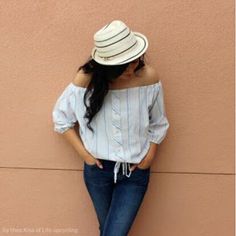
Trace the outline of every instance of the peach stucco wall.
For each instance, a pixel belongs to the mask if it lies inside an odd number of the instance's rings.
[[[170,122],[170,127],[167,137],[158,148],[156,159],[151,168],[150,186],[130,233],[131,236],[233,236],[234,232],[234,52],[234,0],[177,0],[173,1],[159,0],[100,1],[58,0],[0,0],[0,64],[1,70],[0,91],[1,123],[0,172],[0,235],[68,235],[93,236],[98,235],[98,225],[93,207],[83,181],[83,161],[64,139],[53,131],[51,111],[56,99],[63,89],[73,78],[77,69],[88,57],[93,46],[93,33],[113,19],[123,20],[132,30],[144,33],[149,38],[148,63],[156,68],[165,88],[166,111]],[[36,234],[36,230],[42,231]]]

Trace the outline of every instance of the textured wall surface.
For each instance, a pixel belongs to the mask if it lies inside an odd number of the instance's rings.
[[[35,1],[0,0],[0,105],[1,109],[0,124],[0,184],[1,188],[0,215],[1,235],[35,235],[38,228],[45,231],[36,235],[70,235],[91,236],[98,235],[98,224],[93,207],[83,181],[83,161],[61,136],[53,132],[51,112],[56,99],[63,89],[73,78],[78,67],[87,60],[93,45],[93,33],[112,20],[117,19],[123,20],[131,29],[145,34],[149,40],[149,44],[147,62],[156,68],[165,90],[166,111],[170,122],[170,127],[167,137],[158,148],[156,159],[151,168],[150,186],[130,233],[131,236],[211,236],[233,236],[234,232],[234,52],[234,2],[230,0],[212,0],[138,1],[95,1],[57,0]]]

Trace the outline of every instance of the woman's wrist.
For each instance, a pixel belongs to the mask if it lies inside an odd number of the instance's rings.
[[[84,161],[89,164],[91,164],[95,163],[95,158],[89,153],[85,151],[83,155],[81,155],[81,156],[83,160]]]

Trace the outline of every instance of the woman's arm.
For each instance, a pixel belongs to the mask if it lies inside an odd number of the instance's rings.
[[[68,130],[61,134],[73,147],[79,155],[80,156],[81,156],[84,161],[89,164],[94,164],[96,160],[95,159],[85,148],[83,144],[80,136],[75,132],[74,128],[69,128]]]
[[[77,134],[74,128],[76,122],[78,122],[78,121],[75,110],[76,110],[76,96],[74,88],[69,84],[64,90],[58,98],[53,108],[52,117],[52,118],[54,125],[54,131],[61,134],[73,147],[76,151],[82,158],[87,164],[93,164],[97,163],[98,167],[102,166],[99,160],[94,157],[88,152],[84,146],[79,133]]]
[[[147,168],[151,166],[154,158],[155,158],[156,152],[157,152],[157,148],[158,144],[151,142],[150,143],[150,147],[148,152],[145,157],[138,165],[140,167],[141,165],[141,168]]]

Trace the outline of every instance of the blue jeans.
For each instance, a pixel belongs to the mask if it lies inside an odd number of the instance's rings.
[[[117,182],[114,184],[114,175],[113,170],[115,163],[115,161],[99,159],[103,165],[103,169],[101,169],[95,164],[90,165],[84,162],[84,169],[83,176],[85,184],[93,204],[99,224],[100,236],[127,236],[130,229],[140,207],[148,187],[150,172],[150,168],[143,169],[136,167],[132,172],[130,178],[122,174],[122,166],[117,174]]]

